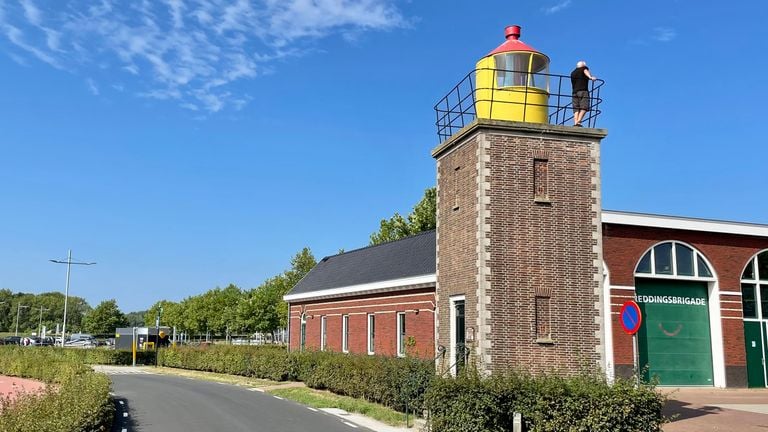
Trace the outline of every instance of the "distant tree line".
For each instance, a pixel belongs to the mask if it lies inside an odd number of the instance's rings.
[[[214,335],[236,334],[241,335],[256,333],[271,334],[280,329],[286,328],[288,312],[287,305],[281,298],[316,265],[316,261],[309,248],[304,248],[292,258],[290,268],[279,274],[268,279],[256,288],[250,289],[242,289],[232,283],[224,288],[217,287],[199,295],[188,297],[179,302],[164,300],[158,301],[144,313],[143,325],[154,326],[159,315],[161,325],[175,327],[179,332],[183,331],[193,335],[209,334]]]
[[[232,284],[223,288],[217,287],[201,294],[188,297],[178,302],[160,300],[147,310],[127,313],[121,312],[114,299],[106,300],[93,308],[81,297],[69,296],[67,326],[68,332],[86,332],[99,335],[108,335],[113,333],[116,327],[143,326],[154,326],[159,315],[162,326],[175,326],[177,330],[197,335],[208,334],[214,335],[263,333],[268,334],[287,327],[288,308],[282,297],[315,266],[316,260],[309,248],[304,248],[293,257],[289,268],[283,272],[266,280],[256,288],[244,289]],[[7,289],[0,289],[0,332],[14,332],[18,305],[27,306],[19,309],[19,332],[23,334],[37,332],[41,324],[52,333],[63,320],[64,294],[57,292],[37,294],[15,293]],[[388,219],[381,219],[378,231],[370,235],[370,244],[375,245],[436,228],[436,188],[426,189],[423,197],[406,217],[396,213]]]
[[[55,330],[57,324],[61,325],[63,321],[64,299],[64,294],[59,292],[51,292],[38,294],[24,293],[15,293],[8,289],[0,289],[0,332],[14,332],[16,327],[16,320],[18,311],[18,326],[20,334],[37,333],[41,324],[51,331]],[[69,295],[68,304],[68,329],[81,332],[84,318],[92,309],[83,298]]]

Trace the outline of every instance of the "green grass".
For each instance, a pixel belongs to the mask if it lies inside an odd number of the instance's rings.
[[[219,382],[251,387],[262,387],[282,384],[277,382],[267,380],[210,372],[196,371],[181,369],[166,367],[151,367],[146,369],[155,373],[179,376],[210,381]]]
[[[405,419],[404,414],[383,406],[369,402],[345,396],[336,395],[330,392],[310,389],[311,388],[284,388],[268,390],[268,393],[298,402],[305,405],[315,408],[338,408],[349,412],[361,414],[392,426],[400,427],[405,426]],[[412,424],[412,419],[408,422]]]

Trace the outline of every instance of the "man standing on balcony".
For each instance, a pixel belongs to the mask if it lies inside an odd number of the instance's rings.
[[[572,94],[572,102],[574,113],[574,127],[582,127],[581,122],[585,115],[590,109],[589,81],[598,79],[595,76],[591,75],[585,61],[578,61],[575,69],[571,72]]]

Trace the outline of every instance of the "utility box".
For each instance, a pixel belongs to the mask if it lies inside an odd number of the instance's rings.
[[[150,351],[154,350],[155,346],[160,347],[167,347],[170,343],[171,327],[162,326],[160,327],[136,327],[136,347],[137,351]],[[119,350],[128,351],[132,350],[133,336],[134,328],[129,327],[127,328],[117,328],[115,332],[115,349]]]

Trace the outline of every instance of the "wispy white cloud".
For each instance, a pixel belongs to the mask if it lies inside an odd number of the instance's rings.
[[[636,45],[648,45],[652,43],[667,43],[673,40],[677,37],[677,33],[675,29],[670,27],[663,27],[661,26],[652,28],[650,32],[641,37],[631,40],[630,43]]]
[[[560,2],[552,6],[543,8],[543,12],[548,15],[556,13],[570,6],[572,2],[572,0],[561,0]]]
[[[61,0],[46,3],[45,9],[38,8],[38,0],[0,0],[0,34],[11,42],[9,56],[30,56],[54,67],[84,74],[90,92],[98,95],[99,87],[91,68],[108,68],[136,79],[121,80],[121,87],[141,97],[176,102],[185,109],[218,112],[227,108],[240,109],[251,99],[233,89],[236,83],[270,73],[276,60],[301,55],[316,49],[316,40],[336,34],[352,41],[366,31],[378,31],[408,26],[409,22],[394,4],[395,0],[136,0],[129,2],[114,0]]]
[[[99,96],[100,92],[98,87],[92,78],[87,78],[86,80],[86,84],[90,93],[95,96]]]
[[[667,27],[657,27],[653,29],[651,37],[654,40],[660,42],[668,42],[676,38],[677,34],[673,28]]]

